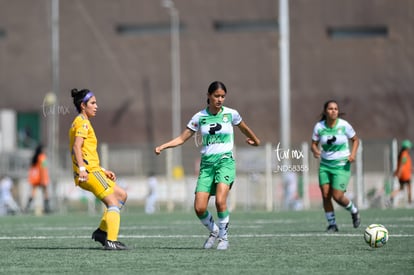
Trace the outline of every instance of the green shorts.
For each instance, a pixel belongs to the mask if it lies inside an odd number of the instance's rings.
[[[198,178],[195,192],[206,192],[213,196],[216,194],[216,189],[217,183],[223,183],[228,185],[231,187],[234,181],[236,173],[235,160],[231,157],[227,158],[224,158],[214,163],[201,162],[200,166],[200,170]]]
[[[319,170],[319,183],[321,186],[325,184],[329,184],[331,185],[333,189],[340,190],[345,192],[349,183],[350,178],[351,174],[351,166],[350,162],[347,162],[346,165],[337,167],[331,167],[321,164]]]

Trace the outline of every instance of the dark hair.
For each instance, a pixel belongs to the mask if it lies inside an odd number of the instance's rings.
[[[220,89],[224,90],[227,95],[227,90],[225,85],[221,82],[219,81],[215,81],[211,83],[208,88],[208,94],[210,95],[217,90]],[[209,104],[209,99],[207,99],[207,104]]]
[[[326,113],[325,113],[327,108],[330,103],[335,103],[338,107],[338,112],[339,110],[339,105],[336,100],[329,100],[324,103],[322,112],[320,116],[320,120],[318,121],[321,121],[326,120],[327,116],[326,118]],[[339,112],[338,115],[338,117],[341,117],[345,115],[345,113],[341,112]]]
[[[31,161],[31,166],[35,166],[37,164],[39,155],[43,152],[43,145],[41,144],[39,144],[36,148]]]
[[[84,99],[86,95],[91,91],[87,89],[85,89],[79,90],[75,88],[71,90],[71,95],[73,98],[73,102],[76,108],[79,113],[82,111],[81,108],[81,103],[84,102]]]

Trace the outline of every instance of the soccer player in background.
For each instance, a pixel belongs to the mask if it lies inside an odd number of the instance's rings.
[[[127,199],[127,192],[116,184],[116,176],[114,172],[105,169],[100,166],[100,162],[97,150],[97,139],[93,128],[89,119],[95,116],[98,108],[95,95],[90,91],[86,89],[78,90],[73,88],[70,93],[73,98],[73,102],[79,114],[75,118],[69,131],[70,148],[72,157],[74,178],[75,184],[83,189],[91,192],[106,205],[99,227],[92,233],[92,239],[102,244],[105,250],[124,250],[128,247],[117,240],[120,226],[120,212]]]
[[[323,206],[328,223],[327,232],[329,233],[338,231],[332,199],[351,213],[354,228],[359,227],[361,221],[359,212],[357,208],[351,200],[345,196],[345,194],[351,175],[351,163],[355,160],[357,151],[359,144],[359,140],[352,126],[346,120],[342,119],[337,102],[333,100],[329,100],[324,105],[320,121],[316,123],[313,130],[311,150],[315,158],[320,158],[319,175],[319,183],[323,202]],[[348,141],[350,140],[353,145],[350,151]]]
[[[397,168],[394,172],[394,176],[397,177],[400,185],[399,189],[393,191],[390,196],[390,202],[391,206],[393,205],[395,196],[399,194],[399,192],[404,190],[405,186],[407,186],[408,203],[411,207],[412,202],[411,195],[411,188],[412,166],[412,161],[410,155],[410,150],[412,147],[412,143],[408,140],[404,140],[401,144],[401,148],[398,157]]]
[[[47,164],[47,157],[44,151],[44,148],[42,144],[39,144],[36,148],[32,157],[31,161],[31,165],[29,169],[29,173],[28,180],[31,186],[31,193],[28,199],[27,206],[26,204],[25,210],[26,214],[28,212],[32,205],[33,200],[36,194],[36,190],[39,188],[42,190],[44,207],[43,210],[44,213],[50,213],[49,198],[48,188],[49,180],[49,176]]]
[[[202,136],[202,142],[200,166],[195,193],[194,208],[196,215],[204,226],[209,230],[210,234],[203,247],[208,250],[213,247],[218,238],[217,250],[225,250],[229,248],[228,234],[228,230],[230,215],[227,205],[227,198],[231,187],[234,181],[236,173],[235,162],[232,151],[234,143],[234,139],[233,126],[238,126],[242,133],[247,137],[246,141],[249,145],[258,146],[260,141],[253,132],[242,119],[240,115],[236,110],[223,106],[227,93],[227,89],[223,83],[216,81],[210,84],[207,94],[207,102],[208,106],[194,115],[181,135],[155,148],[155,154],[160,154],[163,150],[181,145],[191,137],[199,130]],[[211,196],[215,196],[215,202],[218,218],[218,226],[215,222],[212,215],[207,209],[209,200]]]

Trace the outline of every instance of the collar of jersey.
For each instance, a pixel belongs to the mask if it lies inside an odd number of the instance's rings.
[[[206,111],[209,115],[213,115],[214,116],[219,114],[223,111],[224,107],[223,106],[221,107],[219,112],[215,114],[213,114],[209,112],[209,108],[207,106]]]
[[[82,114],[77,115],[79,116],[84,120],[89,120]]]
[[[324,123],[326,127],[330,129],[334,129],[337,125],[339,121],[339,118],[337,118],[335,122],[335,123],[332,128],[327,124],[327,120],[325,120],[325,123]]]

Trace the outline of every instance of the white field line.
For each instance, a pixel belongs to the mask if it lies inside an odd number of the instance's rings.
[[[322,233],[298,233],[300,234],[292,233],[293,234],[288,233],[284,234],[231,234],[231,238],[270,238],[293,237],[302,237],[306,238],[313,237],[353,237],[362,238],[362,234],[342,234],[336,233],[332,234]],[[76,239],[80,238],[89,239],[92,237],[88,236],[81,236],[69,235],[67,236],[0,236],[0,240],[20,240],[53,239]],[[123,234],[118,237],[122,238],[144,239],[146,238],[161,239],[168,239],[191,238],[204,238],[206,235],[125,235]],[[394,234],[389,236],[392,238],[410,238],[414,237],[414,234]]]

